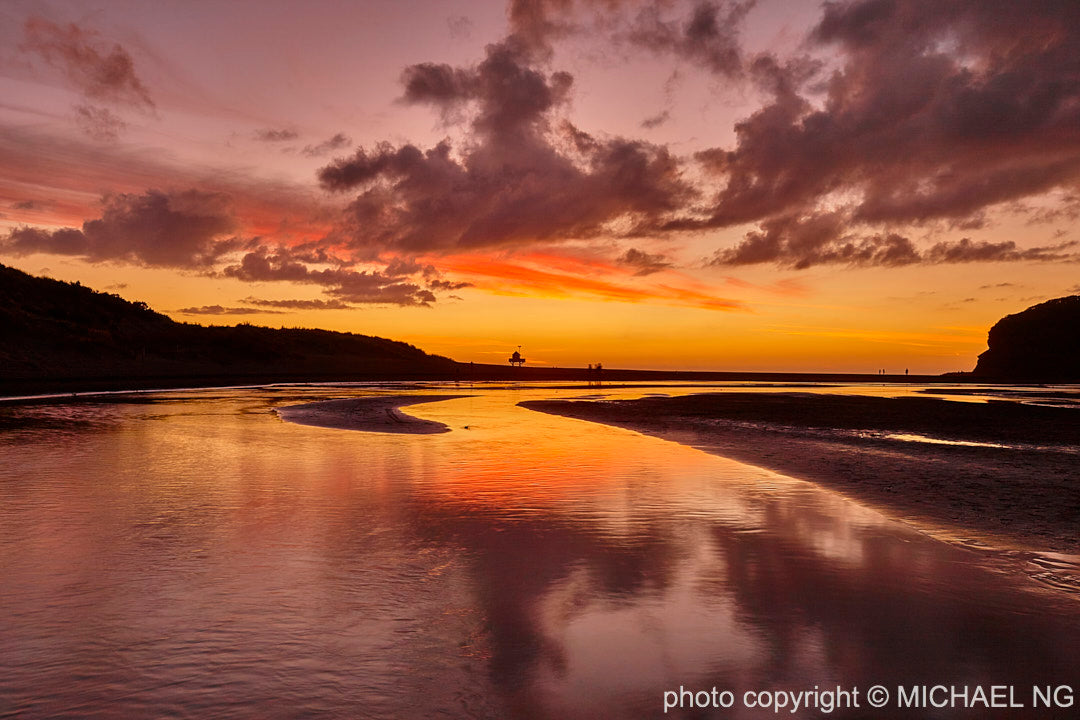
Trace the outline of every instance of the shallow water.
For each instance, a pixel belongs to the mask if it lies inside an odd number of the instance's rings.
[[[875,684],[1013,685],[1029,707],[1032,684],[1080,688],[1080,599],[1039,581],[1003,554],[949,545],[813,485],[624,430],[536,413],[514,406],[520,400],[591,395],[632,396],[659,391],[499,387],[453,388],[471,397],[405,408],[403,412],[450,426],[448,434],[405,436],[309,427],[282,422],[273,407],[374,392],[447,392],[447,388],[283,388],[172,392],[0,406],[0,717],[325,717],[642,718],[663,716],[664,691],[679,689],[800,690],[831,686],[866,689]],[[1075,717],[1076,708],[1033,711],[939,709],[934,717]],[[928,712],[909,708],[870,711],[864,706],[828,717],[925,717]],[[711,714],[673,710],[665,717],[767,717],[774,713],[737,706]],[[1030,562],[1071,565],[1076,558],[1045,556]],[[669,394],[702,390],[662,387]]]

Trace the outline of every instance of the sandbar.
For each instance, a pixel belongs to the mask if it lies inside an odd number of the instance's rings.
[[[1025,405],[1013,402],[965,403],[933,398],[888,398],[802,393],[717,393],[668,398],[651,397],[624,401],[528,401],[520,404],[529,409],[617,426],[660,437],[837,490],[893,516],[952,539],[1032,550],[1080,553],[1080,409]]]
[[[328,428],[370,432],[416,434],[434,434],[447,432],[451,429],[443,423],[417,418],[398,411],[402,406],[462,398],[468,395],[403,395],[399,396],[378,396],[349,398],[320,401],[278,408],[274,411],[285,421],[300,424]]]

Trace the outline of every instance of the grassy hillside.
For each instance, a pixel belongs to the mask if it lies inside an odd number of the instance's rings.
[[[0,386],[25,388],[84,381],[138,385],[140,380],[278,380],[452,377],[457,364],[446,358],[430,355],[405,343],[370,336],[309,329],[274,329],[249,325],[207,327],[176,322],[138,302],[131,302],[112,294],[97,292],[78,284],[38,278],[0,264]]]

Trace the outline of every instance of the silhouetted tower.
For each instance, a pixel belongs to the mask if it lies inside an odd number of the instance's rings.
[[[521,355],[520,350],[520,346],[518,346],[518,350],[514,351],[512,355],[509,359],[509,363],[513,366],[520,367],[526,362],[525,358]]]

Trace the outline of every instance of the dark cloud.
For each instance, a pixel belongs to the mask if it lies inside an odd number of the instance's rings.
[[[393,257],[381,272],[388,277],[405,277],[420,274],[426,277],[431,277],[437,274],[436,269],[431,265],[423,265],[412,258]]]
[[[1077,247],[1080,243],[1075,241],[1063,243],[1054,246],[1038,247],[1024,249],[1019,247],[1012,241],[993,243],[982,241],[972,241],[968,237],[955,242],[941,242],[934,245],[926,251],[925,257],[928,262],[941,263],[1020,261],[1053,261],[1075,259],[1077,254],[1069,251]]]
[[[349,209],[349,229],[357,247],[375,247],[410,253],[592,237],[613,232],[612,223],[620,222],[628,234],[645,232],[692,199],[695,191],[682,179],[678,161],[662,146],[620,138],[597,139],[565,123],[554,123],[554,113],[566,101],[573,78],[565,72],[544,73],[509,41],[489,46],[484,61],[468,69],[426,63],[409,67],[402,75],[405,102],[428,104],[445,113],[467,106],[474,111],[471,141],[458,154],[447,140],[427,150],[408,144],[395,147],[384,143],[331,163],[318,173],[322,187],[335,191],[359,190]]]
[[[370,152],[365,151],[361,146],[351,158],[337,160],[320,170],[318,175],[321,186],[332,191],[343,191],[374,182],[384,176],[392,179],[406,176],[425,163],[425,154],[411,144],[396,149],[387,142],[379,145]],[[441,157],[449,161],[450,147],[448,143],[444,143],[427,152],[427,159],[432,160]]]
[[[22,49],[34,53],[51,65],[61,70],[69,81],[89,99],[137,107],[146,110],[153,110],[154,104],[148,90],[136,74],[133,58],[122,46],[104,41],[96,32],[82,29],[74,23],[62,26],[38,17],[31,17],[26,22]]]
[[[474,286],[472,282],[458,281],[450,281],[437,279],[427,281],[427,286],[429,290],[449,291],[461,289]],[[461,299],[459,296],[457,299]]]
[[[81,229],[67,228],[52,230],[24,227],[12,230],[0,244],[3,249],[18,256],[38,252],[78,256],[92,262],[116,260],[149,266],[185,268],[207,268],[223,255],[252,247],[252,241],[229,236],[236,228],[229,197],[220,193],[210,193],[192,189],[179,192],[148,191],[140,195],[126,194],[106,196],[101,218],[84,222]]]
[[[305,155],[311,157],[319,157],[342,149],[352,144],[351,139],[343,133],[337,133],[323,142],[313,145],[308,145],[303,148],[301,152]]]
[[[719,250],[706,262],[710,265],[723,266],[769,263],[799,269],[828,264],[893,267],[918,263],[928,264],[982,262],[1071,260],[1080,258],[1072,249],[1080,243],[1068,242],[1052,246],[1023,249],[1010,241],[997,243],[977,242],[964,238],[958,241],[938,242],[924,251],[919,251],[908,238],[894,232],[870,234],[859,234],[849,229],[849,217],[839,211],[808,216],[784,216],[764,221],[759,229],[748,232],[742,241],[733,247]]]
[[[125,122],[106,108],[89,105],[79,105],[74,107],[76,123],[83,132],[94,140],[111,142],[117,140],[122,132],[128,126]]]
[[[683,59],[703,66],[713,73],[731,78],[740,76],[744,69],[744,60],[739,38],[739,34],[744,17],[756,5],[756,0],[742,2],[698,2],[687,19],[680,21],[668,21],[663,18],[661,5],[650,4],[640,11],[627,36],[630,42],[658,53],[671,53]]]
[[[1064,187],[1075,187],[1080,177],[1080,3],[1042,0],[1024,4],[970,0],[894,2],[887,0],[826,3],[822,20],[812,34],[812,42],[841,52],[842,66],[824,83],[825,101],[816,107],[796,93],[798,80],[779,90],[773,101],[736,126],[738,144],[732,151],[713,150],[700,156],[723,184],[707,224],[719,227],[781,214],[809,213],[829,194],[845,191],[859,198],[851,204],[853,221],[868,224],[976,221],[986,207]]]
[[[551,41],[569,33],[573,27],[570,16],[574,0],[510,0],[507,13],[511,29],[511,41],[529,51],[542,56],[549,54]]]
[[[261,129],[254,132],[254,138],[261,142],[275,143],[295,140],[299,137],[299,133],[291,129]]]
[[[279,308],[293,310],[329,310],[348,309],[354,306],[339,300],[321,300],[317,299],[309,300],[292,299],[280,300],[271,300],[248,297],[240,301],[246,304],[261,307]]]
[[[38,205],[33,201],[22,201],[12,205],[13,209],[22,210],[33,210],[38,208]]]
[[[543,61],[551,58],[553,42],[573,35],[593,37],[599,33],[610,33],[622,26],[626,16],[636,9],[653,7],[656,3],[650,0],[510,0],[507,12],[510,30],[507,40],[536,60]],[[698,20],[698,26],[686,31],[705,46],[713,42],[706,38],[714,29],[709,26],[709,17]],[[718,6],[718,13],[723,13],[728,6],[726,2],[717,3],[699,2],[695,7],[695,15],[699,10],[707,16],[711,7]],[[682,27],[673,31],[676,36],[682,34]],[[689,26],[694,23],[692,17],[684,23]],[[722,21],[723,15],[712,17]],[[717,27],[716,32],[720,34],[724,31]],[[664,0],[663,5],[672,4]]]
[[[261,248],[244,255],[240,263],[227,266],[222,273],[226,276],[248,282],[283,281],[319,285],[331,298],[345,303],[368,304],[428,305],[436,301],[434,293],[409,280],[392,267],[390,272],[349,270],[341,267],[320,269],[312,268],[294,257],[284,248],[273,251]]]
[[[286,314],[282,311],[279,311],[256,308],[234,307],[224,307],[220,305],[208,305],[210,306],[191,307],[180,309],[174,312],[186,315],[212,315],[216,316],[229,315],[279,314]]]
[[[839,52],[838,70],[818,84],[824,99],[812,103],[800,93],[818,69],[811,63],[783,64],[766,55],[753,60],[752,75],[773,94],[773,100],[736,126],[737,144],[732,150],[716,148],[697,154],[700,164],[720,185],[707,218],[684,217],[667,225],[670,230],[729,226],[752,221],[762,225],[734,247],[717,251],[713,263],[774,262],[801,268],[824,262],[873,263],[1052,260],[1066,256],[1063,245],[1025,250],[1012,243],[960,242],[940,243],[919,254],[907,241],[885,228],[935,223],[971,231],[985,226],[987,208],[1060,189],[1074,193],[1080,186],[1080,4],[1071,1],[1039,0],[1024,4],[975,0],[855,0],[827,3],[809,42]],[[842,214],[844,231],[821,224]]]
[[[919,262],[921,258],[910,240],[895,233],[878,234],[855,238],[844,231],[846,218],[840,213],[823,213],[806,217],[785,216],[764,221],[760,229],[748,232],[742,241],[734,247],[717,251],[707,264],[722,266],[768,263],[800,269],[822,264],[897,266]]]
[[[648,275],[668,268],[672,265],[663,254],[650,253],[636,248],[630,248],[617,259],[619,263],[635,268],[635,275],[640,276]]]
[[[568,98],[573,79],[568,72],[545,73],[533,65],[528,55],[512,42],[505,41],[487,46],[485,59],[476,67],[464,69],[429,63],[410,66],[402,74],[405,102],[430,104],[444,111],[452,110],[464,103],[473,103],[479,112],[473,123],[475,131],[490,138],[517,140],[543,127],[548,112]]]

